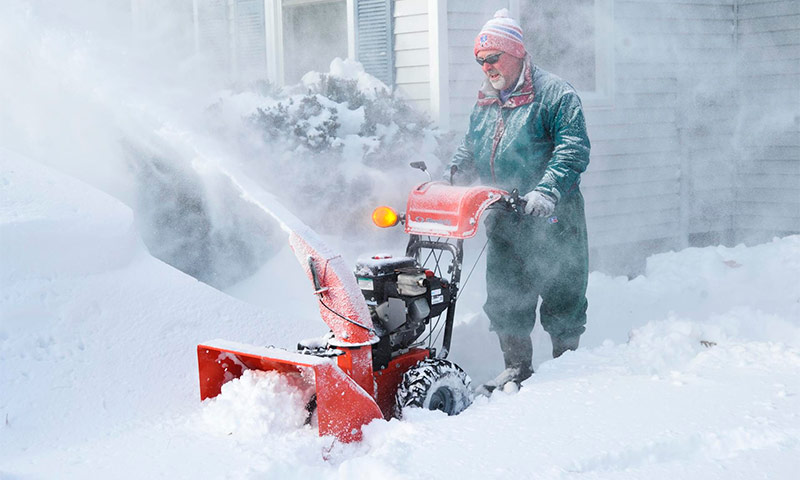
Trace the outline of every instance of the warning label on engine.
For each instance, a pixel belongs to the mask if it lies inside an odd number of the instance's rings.
[[[442,303],[444,301],[444,297],[441,292],[441,289],[433,289],[435,290],[431,290],[431,305],[434,305]]]
[[[357,280],[358,285],[361,290],[374,290],[374,283],[372,279],[368,278],[364,278],[359,277]]]

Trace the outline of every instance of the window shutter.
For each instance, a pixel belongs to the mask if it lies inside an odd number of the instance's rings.
[[[264,0],[237,0],[235,10],[236,58],[240,78],[247,80],[262,78],[266,75],[266,58],[264,4]]]
[[[226,0],[197,0],[197,40],[199,50],[209,57],[213,63],[224,71],[229,69],[229,55],[230,49],[228,15],[228,9]]]
[[[392,0],[355,0],[355,25],[356,58],[364,67],[365,71],[391,86],[394,81],[394,62],[392,22]]]

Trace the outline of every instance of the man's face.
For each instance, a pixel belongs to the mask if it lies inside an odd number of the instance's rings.
[[[477,55],[477,59],[484,59],[493,55],[500,53],[499,59],[496,63],[492,64],[485,62],[481,67],[493,87],[498,90],[506,89],[514,86],[518,79],[522,68],[522,60],[506,53],[496,50],[480,50]]]

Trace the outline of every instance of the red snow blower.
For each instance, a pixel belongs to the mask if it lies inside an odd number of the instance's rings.
[[[201,400],[219,395],[223,384],[240,376],[248,369],[294,374],[315,387],[315,394],[308,403],[309,421],[315,415],[320,435],[332,435],[343,443],[361,440],[361,427],[374,419],[400,417],[407,408],[417,407],[457,414],[469,406],[472,400],[469,377],[461,368],[446,359],[450,348],[463,259],[463,240],[476,235],[481,215],[490,205],[519,210],[522,202],[517,194],[490,187],[459,187],[440,182],[425,182],[410,192],[405,214],[398,214],[386,206],[373,211],[373,220],[380,228],[403,224],[410,237],[403,257],[380,255],[358,261],[354,276],[340,256],[329,251],[312,231],[290,233],[290,245],[312,283],[322,317],[331,332],[319,339],[301,342],[296,352],[217,340],[197,345]],[[426,172],[425,163],[415,162],[411,165]],[[441,348],[435,348],[441,335]]]

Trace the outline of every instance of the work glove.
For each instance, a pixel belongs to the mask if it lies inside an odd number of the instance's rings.
[[[534,190],[526,194],[523,198],[526,202],[524,210],[526,214],[541,217],[549,217],[554,213],[556,202],[549,194]]]

